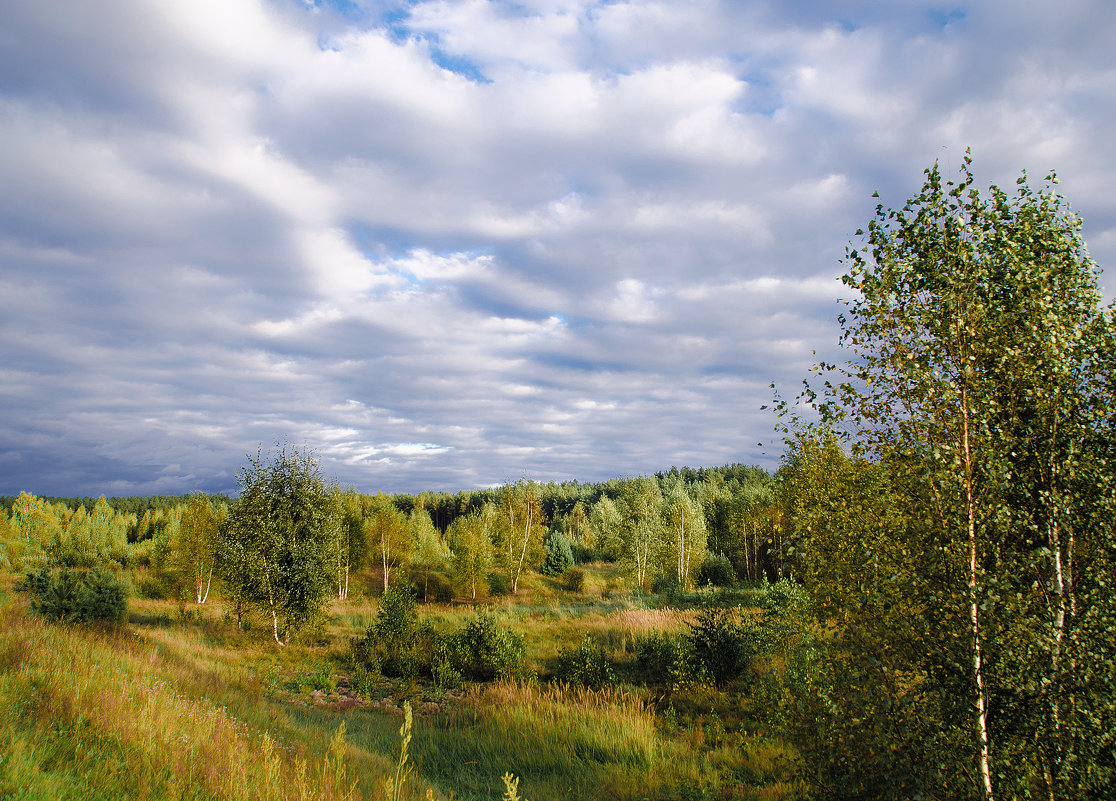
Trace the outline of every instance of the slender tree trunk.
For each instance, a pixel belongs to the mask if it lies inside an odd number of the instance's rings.
[[[268,597],[270,610],[273,621],[273,635],[276,642],[280,647],[285,646],[286,643],[279,637],[278,628],[277,613],[272,595],[270,592]]]
[[[517,594],[517,588],[518,580],[524,560],[526,550],[528,545],[533,512],[533,506],[528,498],[527,505],[527,510],[523,541],[521,552],[515,574],[512,588],[513,594]]]
[[[204,604],[207,599],[211,585],[213,570],[213,566],[211,562],[205,587],[203,594],[201,582],[198,583],[198,591],[196,597],[197,604]]]
[[[381,546],[383,573],[383,583],[384,591],[387,591],[389,584],[389,548],[386,534],[381,527]]]
[[[963,461],[969,552],[968,581],[972,645],[972,653],[975,689],[975,706],[977,713],[977,726],[980,745],[980,769],[983,794],[986,801],[994,801],[990,762],[990,745],[987,722],[987,704],[983,683],[982,640],[979,618],[978,585],[978,558],[973,480],[973,466],[970,442],[968,392],[963,385],[962,390]]]

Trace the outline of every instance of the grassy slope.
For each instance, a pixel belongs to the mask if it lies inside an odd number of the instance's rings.
[[[780,781],[782,750],[751,734],[750,712],[744,696],[698,687],[669,694],[640,687],[595,693],[538,684],[472,686],[446,693],[412,683],[381,682],[360,705],[335,690],[347,680],[340,666],[346,643],[374,620],[375,600],[335,603],[327,630],[312,641],[280,650],[261,633],[239,633],[216,600],[201,608],[167,601],[132,600],[129,624],[115,633],[58,627],[28,617],[25,599],[11,591],[10,578],[0,592],[0,798],[379,798],[399,754],[400,703],[410,699],[416,710],[407,797],[500,798],[504,772],[520,775],[519,796],[538,801],[565,798],[786,798],[790,789]],[[618,665],[631,660],[636,638],[650,630],[682,630],[689,612],[654,607],[617,592],[611,566],[591,567],[586,593],[568,598],[553,581],[531,575],[515,598],[491,599],[489,605],[503,622],[525,635],[528,659],[545,679],[560,648],[578,643],[588,631],[603,642]],[[440,627],[458,628],[474,610],[466,606],[431,606],[421,611]],[[343,746],[336,737],[340,724],[345,726]]]

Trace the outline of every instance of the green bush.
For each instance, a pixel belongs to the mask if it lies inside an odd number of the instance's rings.
[[[581,592],[584,586],[585,574],[583,570],[573,567],[569,567],[560,575],[560,582],[562,586],[566,591],[574,593]]]
[[[556,673],[556,677],[568,683],[596,689],[611,686],[616,683],[616,675],[602,645],[587,635],[576,648],[569,650],[563,649],[559,655]]]
[[[495,596],[503,596],[507,595],[510,589],[510,585],[508,577],[504,572],[498,571],[494,571],[489,574],[488,578],[489,594]]]
[[[376,686],[379,670],[369,670],[362,667],[356,670],[351,677],[349,685],[351,692],[361,699],[370,699]]]
[[[809,595],[803,587],[787,578],[784,578],[773,584],[766,584],[765,589],[760,599],[760,606],[770,617],[795,618],[800,617],[808,611],[810,603]]]
[[[63,622],[78,623],[104,622],[118,624],[123,623],[127,614],[127,585],[116,577],[112,572],[100,566],[84,573],[63,567],[56,573],[47,567],[26,576],[25,586],[32,596],[32,608],[45,617]]]
[[[455,656],[459,661],[455,668],[467,679],[485,681],[498,678],[505,679],[524,677],[525,669],[523,663],[524,645],[521,637],[509,629],[499,627],[491,613],[481,613],[469,622],[457,638]]]
[[[717,587],[732,587],[736,581],[736,575],[731,561],[722,553],[708,555],[699,569],[698,576],[698,585],[703,587],[709,585]]]
[[[692,646],[687,639],[678,635],[653,631],[647,635],[638,639],[636,643],[636,665],[642,679],[648,683],[676,687],[692,683],[701,678],[700,666],[694,660]]]
[[[417,602],[409,587],[403,586],[398,587],[390,586],[382,595],[375,622],[369,627],[359,648],[361,662],[366,665],[377,663],[384,676],[413,678],[422,672],[422,651],[420,647],[420,629],[417,612]]]
[[[695,658],[703,667],[714,683],[720,685],[740,676],[754,654],[752,640],[743,627],[734,622],[734,610],[707,606],[701,609],[695,622],[689,624],[690,631],[686,638],[691,644]]]
[[[433,640],[431,650],[431,676],[436,687],[442,689],[458,687],[463,679],[460,667],[465,661],[459,637],[438,635]]]

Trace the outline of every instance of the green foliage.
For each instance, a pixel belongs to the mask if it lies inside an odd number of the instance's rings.
[[[569,540],[559,531],[552,531],[547,538],[545,546],[547,555],[539,570],[544,576],[557,576],[574,564],[574,557]]]
[[[636,666],[641,678],[648,683],[676,688],[690,684],[701,679],[701,666],[695,661],[692,643],[682,635],[653,631],[636,641]]]
[[[369,629],[365,638],[365,647],[379,665],[383,675],[415,678],[423,669],[424,655],[421,648],[416,599],[407,587],[389,587],[382,596],[375,623]]]
[[[555,674],[558,679],[570,684],[596,689],[612,686],[616,681],[616,674],[602,644],[594,640],[589,634],[574,649],[563,649],[559,655]]]
[[[459,593],[474,600],[487,594],[489,570],[493,560],[492,543],[488,536],[483,518],[478,511],[467,516],[457,518],[447,532],[447,539],[452,549],[453,580]]]
[[[487,581],[488,591],[491,596],[507,596],[510,590],[510,580],[506,573],[499,571],[492,571],[488,573]]]
[[[695,621],[689,624],[689,633],[685,636],[691,646],[694,658],[701,664],[705,672],[716,684],[721,685],[738,678],[747,666],[754,653],[745,631],[735,620],[735,610],[707,605],[699,611]]]
[[[524,645],[522,637],[509,629],[499,626],[494,615],[486,612],[476,615],[458,636],[456,657],[459,661],[458,671],[466,678],[478,681],[489,681],[493,679],[509,679],[520,678],[526,675],[526,668],[523,661]]]
[[[1116,485],[1111,481],[1116,363],[1112,310],[1101,310],[1096,270],[1079,235],[1080,223],[1048,185],[1036,193],[1021,176],[1013,196],[995,187],[978,192],[966,155],[960,182],[943,181],[936,166],[926,171],[924,188],[899,211],[878,207],[862,246],[848,249],[845,283],[855,293],[841,322],[851,358],[846,365],[818,365],[827,378],[822,396],[806,390],[828,431],[797,423],[786,468],[793,529],[787,541],[793,571],[810,593],[817,623],[832,627],[804,662],[802,696],[787,711],[788,731],[804,760],[804,774],[819,795],[1089,798],[1112,796],[1116,779],[1110,760],[1116,701],[1109,687],[1116,642],[1096,636],[1095,622],[1116,616],[1111,587]]]
[[[112,572],[102,567],[98,567],[86,572],[77,571],[65,567],[55,570],[45,568],[26,576],[25,585],[32,597],[32,609],[45,617],[67,623],[85,623],[104,622],[118,624],[123,623],[127,614],[127,585],[116,577]]]
[[[334,583],[329,557],[341,516],[338,494],[324,483],[312,455],[284,446],[268,464],[259,453],[240,476],[241,494],[230,509],[228,525],[221,527],[220,560],[225,584],[237,608],[252,607],[271,618],[274,641],[284,646],[291,633],[319,621],[322,609]]]
[[[336,687],[336,680],[331,667],[328,663],[321,663],[308,670],[298,670],[289,675],[283,684],[286,690],[297,693],[312,691],[332,692]]]
[[[698,578],[697,582],[699,586],[732,587],[736,582],[736,575],[732,563],[724,553],[707,554],[698,572]]]

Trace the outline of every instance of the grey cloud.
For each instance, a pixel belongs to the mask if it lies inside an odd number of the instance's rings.
[[[979,180],[1010,186],[1023,167],[1036,179],[1057,167],[1098,261],[1110,264],[1116,251],[1111,147],[1115,22],[1102,3],[971,3],[945,12],[936,4],[772,2],[670,2],[372,3],[339,9],[292,3],[151,4],[118,1],[64,15],[32,2],[8,5],[0,51],[0,298],[0,492],[99,494],[232,490],[245,453],[284,440],[314,447],[327,474],[366,490],[455,489],[521,477],[592,480],[685,464],[778,463],[767,404],[772,380],[792,395],[815,357],[836,358],[839,259],[850,236],[880,202],[900,206],[935,158],[951,173],[972,144]]]

